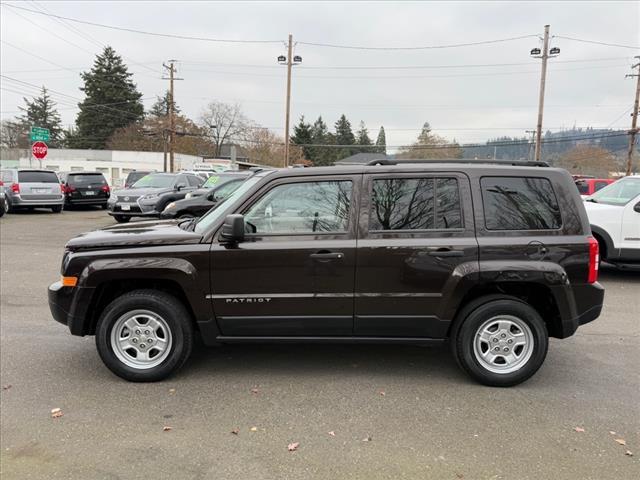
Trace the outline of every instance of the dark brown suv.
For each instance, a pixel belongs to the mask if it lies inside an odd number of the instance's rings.
[[[601,313],[604,291],[597,281],[598,245],[591,235],[584,207],[569,173],[539,164],[497,164],[478,162],[418,162],[260,171],[199,220],[146,222],[116,226],[80,235],[67,243],[62,264],[62,279],[49,287],[49,302],[54,318],[69,327],[73,335],[95,335],[98,350],[106,365],[119,376],[132,381],[160,381],[187,361],[196,334],[208,345],[236,342],[375,342],[427,344],[450,340],[454,357],[465,371],[482,383],[498,386],[516,385],[533,375],[545,360],[549,337],[565,338]]]

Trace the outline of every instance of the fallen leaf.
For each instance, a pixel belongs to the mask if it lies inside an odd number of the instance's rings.
[[[613,431],[610,431],[608,432],[612,435],[617,435],[617,433]]]
[[[171,431],[172,429],[172,427],[168,426],[164,426],[163,429],[163,431]]]
[[[372,437],[371,436],[367,436],[367,437],[361,440],[364,442],[368,442],[372,441]]]
[[[175,394],[176,390],[175,388],[170,388],[168,392],[171,395]]]
[[[239,430],[240,429],[236,428],[234,429],[229,433],[235,434],[233,435],[237,435],[239,434]]]
[[[626,446],[626,441],[624,439],[618,438],[614,440],[616,441],[614,442],[616,442],[621,445]]]
[[[58,418],[63,416],[63,413],[60,408],[55,408],[51,410],[51,417],[54,418]]]
[[[251,432],[255,432],[258,431],[258,428],[254,426],[255,427],[251,427],[250,430]]]
[[[327,433],[331,436],[335,436],[336,435],[334,431],[330,431]]]
[[[580,427],[576,427],[573,429],[577,432],[585,432],[584,428]]]
[[[629,456],[633,456],[633,454],[630,450],[626,450],[625,453],[625,455]]]
[[[11,388],[13,386],[10,384],[6,384],[8,385],[4,385],[2,388],[3,390],[7,390]]]
[[[378,393],[382,396],[385,396],[386,395],[385,391],[381,391]]]
[[[295,443],[290,443],[288,446],[288,451],[293,451],[297,450],[299,446],[299,442],[293,442]]]
[[[259,393],[259,389],[256,387],[255,387],[251,389],[251,393],[253,394],[257,394]]]
[[[463,479],[464,477],[465,476],[461,473],[456,473],[456,477],[459,479]]]

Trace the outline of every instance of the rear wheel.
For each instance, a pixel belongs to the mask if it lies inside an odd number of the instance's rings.
[[[61,213],[63,208],[63,206],[62,205],[59,205],[51,207],[52,212],[55,213]]]
[[[146,382],[162,380],[182,366],[191,353],[194,335],[190,316],[182,304],[175,297],[162,292],[151,290],[138,290],[118,297],[107,306],[99,319],[96,331],[96,343],[98,351],[104,363],[113,373],[129,381]]]
[[[101,208],[104,210],[108,208],[108,204],[106,203],[105,203],[101,205]]]
[[[528,379],[540,368],[546,356],[548,345],[548,334],[545,323],[533,307],[517,299],[509,297],[499,298],[485,297],[474,302],[463,310],[457,320],[452,333],[452,347],[455,358],[463,369],[476,380],[486,385],[506,387],[516,385]]]
[[[130,217],[126,216],[118,215],[114,215],[114,219],[119,223],[126,223],[130,221]]]

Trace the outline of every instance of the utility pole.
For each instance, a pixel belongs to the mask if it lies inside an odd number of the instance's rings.
[[[169,66],[163,63],[163,67],[169,71],[169,76],[168,80],[170,81],[169,96],[169,115],[170,119],[169,138],[169,171],[173,173],[175,165],[174,162],[175,138],[175,112],[174,89],[174,80],[182,80],[182,78],[176,78],[175,75],[176,71],[175,64],[176,60],[169,60]],[[166,161],[165,163],[165,172],[166,170]],[[167,79],[166,77],[162,79]]]
[[[542,58],[542,63],[541,76],[539,92],[539,97],[538,114],[536,127],[535,146],[535,151],[534,160],[539,163],[541,155],[541,141],[543,117],[545,89],[547,66],[547,59],[557,56],[560,52],[560,48],[553,48],[549,52],[549,34],[550,26],[546,24],[544,28],[543,47],[541,52],[539,48],[532,49],[530,53],[535,58]]]
[[[285,135],[284,158],[284,166],[285,168],[289,166],[290,134],[290,111],[291,89],[291,84],[292,66],[302,62],[302,56],[293,56],[293,38],[291,33],[288,37],[287,53],[286,57],[282,55],[278,57],[278,62],[283,65],[287,66],[286,104],[285,121]]]
[[[638,67],[638,73],[627,74],[625,77],[637,77],[637,81],[634,105],[633,109],[631,130],[629,132],[630,136],[629,141],[629,145],[627,158],[626,177],[632,174],[632,161],[635,144],[636,135],[638,132],[637,123],[640,98],[640,62],[639,62],[632,66],[632,70]],[[636,59],[640,60],[640,56],[635,56]]]

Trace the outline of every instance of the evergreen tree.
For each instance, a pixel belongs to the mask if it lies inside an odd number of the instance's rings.
[[[60,146],[62,138],[62,133],[61,118],[55,107],[56,105],[49,95],[46,88],[43,85],[40,97],[34,97],[30,102],[27,98],[23,98],[26,107],[19,107],[23,114],[19,119],[19,123],[27,130],[33,127],[45,128],[49,130],[50,134],[49,146],[55,148]]]
[[[107,142],[116,129],[125,127],[134,122],[142,120],[144,115],[144,108],[140,100],[142,96],[131,79],[132,74],[128,70],[122,59],[111,47],[107,46],[97,57],[91,70],[80,74],[85,84],[81,89],[87,97],[78,105],[80,109],[76,121],[76,133],[68,139],[71,147],[78,148],[87,148],[104,149]]]
[[[312,139],[312,126],[304,121],[304,114],[300,119],[299,123],[294,127],[294,132],[291,138],[291,143],[298,145],[307,145],[302,147],[305,159],[309,160],[313,160],[313,153],[312,147],[309,147],[308,145],[314,143]]]
[[[382,153],[386,155],[386,138],[385,131],[383,126],[381,126],[379,130],[378,135],[376,141],[376,152],[378,153]]]
[[[152,106],[149,111],[148,114],[153,117],[162,117],[170,115],[170,99],[169,101],[170,94],[168,90],[162,97],[156,96],[157,100]],[[174,101],[174,110],[176,114],[179,114],[181,110]]]
[[[351,125],[343,113],[335,124],[335,132],[336,144],[339,145],[351,146],[355,144],[355,137],[352,130]],[[357,153],[356,149],[352,147],[350,148],[338,148],[336,159],[339,160]]]
[[[357,150],[364,153],[371,152],[375,151],[375,149],[366,147],[374,144],[369,136],[368,131],[363,120],[362,122],[361,120],[359,128],[356,135],[356,144],[359,145]]]
[[[335,140],[332,134],[328,131],[328,127],[320,115],[311,128],[311,136],[313,145],[333,144]],[[332,165],[335,160],[335,153],[333,147],[312,147],[312,154],[310,160],[312,160],[315,166],[321,166]]]

